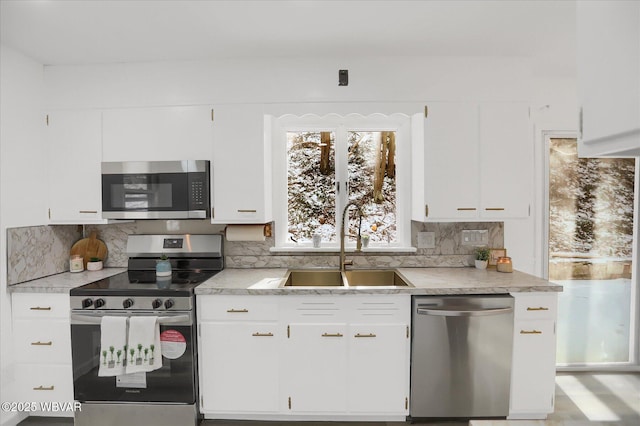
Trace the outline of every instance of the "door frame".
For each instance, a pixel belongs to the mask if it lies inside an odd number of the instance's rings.
[[[557,366],[556,371],[640,371],[640,266],[639,262],[640,250],[640,233],[638,229],[640,221],[640,158],[636,157],[634,195],[636,203],[634,214],[634,227],[632,259],[634,266],[632,274],[630,318],[629,338],[629,361],[625,363],[617,363],[609,365],[598,363],[592,363]],[[540,216],[541,220],[542,242],[540,249],[543,277],[548,280],[549,274],[549,173],[549,155],[550,139],[561,138],[579,140],[578,132],[572,131],[542,131],[542,136],[544,149],[543,158],[543,181],[541,211]]]

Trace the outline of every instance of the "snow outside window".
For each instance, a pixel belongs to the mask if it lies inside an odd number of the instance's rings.
[[[274,134],[274,209],[276,213],[276,247],[312,249],[313,234],[319,234],[322,240],[320,249],[330,249],[339,247],[340,219],[345,205],[351,201],[360,205],[364,214],[361,220],[354,207],[349,210],[347,234],[356,235],[360,226],[362,235],[369,235],[369,249],[401,247],[409,244],[406,234],[410,222],[404,218],[408,210],[408,185],[409,172],[406,167],[409,147],[409,118],[405,116],[389,117],[380,115],[373,117],[308,117],[279,119]],[[347,247],[355,246],[355,237],[346,239]]]

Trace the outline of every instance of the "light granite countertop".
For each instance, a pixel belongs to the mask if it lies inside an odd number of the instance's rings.
[[[86,271],[75,273],[66,272],[49,276],[18,284],[12,285],[7,287],[8,293],[69,293],[70,289],[77,287],[109,277],[126,271],[126,268],[105,268],[98,271]]]
[[[481,270],[470,268],[401,268],[397,269],[402,276],[415,287],[394,288],[384,287],[351,288],[337,287],[329,287],[277,288],[288,270],[284,268],[245,269],[225,269],[196,288],[195,293],[201,295],[211,294],[244,295],[337,294],[417,294],[431,295],[464,294],[502,294],[514,292],[561,292],[563,287],[532,275],[516,271],[512,273],[501,273],[494,270]],[[35,293],[68,293],[70,289],[103,279],[126,271],[126,268],[106,268],[99,271],[86,271],[79,273],[62,273],[14,285],[8,287],[8,292]]]
[[[384,287],[353,288],[333,287],[277,288],[288,269],[225,269],[196,288],[195,293],[199,295],[215,294],[258,295],[323,294],[395,294],[438,295],[473,294],[504,294],[514,292],[562,292],[562,286],[523,272],[501,273],[494,270],[480,270],[471,267],[467,268],[401,268],[397,269],[402,276],[415,287],[394,288]]]

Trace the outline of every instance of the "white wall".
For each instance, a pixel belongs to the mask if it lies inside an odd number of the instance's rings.
[[[410,57],[351,59],[342,58],[270,59],[127,64],[84,66],[52,66],[44,68],[47,87],[47,101],[51,107],[109,107],[205,103],[248,103],[331,102],[384,102],[467,99],[506,100],[513,99],[528,100],[532,92],[529,60],[524,58],[454,58],[442,57],[430,58]],[[338,87],[338,69],[349,69],[349,87]]]
[[[0,236],[0,316],[1,337],[0,352],[0,401],[11,401],[11,385],[14,379],[12,366],[13,360],[10,298],[6,290],[6,228],[11,227],[39,225],[44,224],[46,200],[46,152],[43,139],[44,117],[42,110],[44,97],[43,84],[43,66],[9,48],[0,45]],[[17,421],[13,414],[2,411],[0,415],[0,424],[9,424]]]
[[[102,65],[45,67],[46,101],[50,108],[101,108],[185,104],[236,103],[265,103],[267,111],[275,114],[317,112],[329,103],[366,103],[372,113],[377,107],[384,111],[383,103],[405,103],[444,100],[471,101],[526,101],[531,104],[534,123],[532,138],[537,148],[541,142],[541,130],[575,130],[576,90],[575,78],[567,77],[563,69],[554,77],[553,64],[534,63],[530,58],[510,57],[380,57],[376,58],[311,58],[297,59],[285,58]],[[505,244],[518,269],[538,275],[542,274],[540,259],[541,254],[540,205],[536,195],[530,219],[505,222]],[[542,189],[541,159],[536,157],[534,181],[537,195]],[[349,69],[349,87],[338,87],[338,69]],[[544,70],[544,75],[536,75],[534,70]]]

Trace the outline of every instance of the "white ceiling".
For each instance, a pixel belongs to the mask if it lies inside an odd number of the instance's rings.
[[[394,1],[332,0],[299,1],[138,0],[0,0],[0,41],[43,63],[49,65],[208,59],[245,57],[416,56],[527,56],[554,61],[557,67],[575,68],[575,1],[565,0],[530,1],[518,0],[437,1],[433,0]]]

